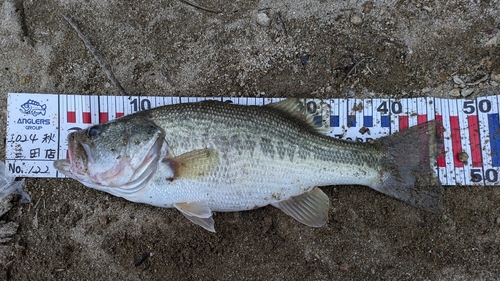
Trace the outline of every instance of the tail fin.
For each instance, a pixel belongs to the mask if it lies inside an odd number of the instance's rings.
[[[373,144],[380,147],[381,150],[385,151],[387,155],[382,164],[381,175],[381,183],[377,186],[373,186],[374,189],[395,198],[414,206],[433,212],[437,212],[443,209],[443,189],[439,180],[433,168],[436,164],[436,161],[441,142],[437,133],[437,126],[441,126],[441,122],[433,120],[401,131],[389,136],[380,139]]]

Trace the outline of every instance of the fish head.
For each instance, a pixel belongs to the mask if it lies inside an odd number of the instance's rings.
[[[164,141],[164,131],[149,118],[145,118],[139,115],[131,118],[125,117],[103,124],[94,125],[86,129],[76,131],[68,134],[68,159],[59,160],[55,161],[54,166],[65,175],[75,179],[87,186],[113,193],[108,189],[117,188],[124,190],[131,190],[147,182],[156,169],[162,152],[162,145]]]

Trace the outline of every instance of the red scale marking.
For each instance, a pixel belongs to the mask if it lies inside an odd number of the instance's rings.
[[[444,145],[442,144],[441,143],[441,148],[439,152],[439,157],[438,155],[437,163],[438,167],[442,168],[446,167],[446,163],[444,155],[445,151]],[[437,127],[437,132],[440,136],[441,140],[444,140],[443,128],[442,125],[441,125]],[[436,120],[440,121],[437,123],[439,124],[442,124],[442,115],[436,115]]]
[[[82,116],[83,118],[83,123],[86,124],[90,124],[91,122],[91,113],[89,112],[83,112]]]
[[[421,124],[427,122],[427,115],[417,115],[417,124]]]
[[[408,116],[399,116],[399,129],[400,131],[405,129],[408,128],[409,125],[408,120]]]
[[[479,130],[478,118],[477,115],[471,115],[467,117],[468,121],[468,125],[471,151],[472,165],[474,167],[482,167],[482,161],[480,141]]]
[[[99,121],[100,123],[104,123],[108,122],[108,112],[100,112],[99,117]]]
[[[124,116],[124,113],[122,112],[117,112],[116,114],[116,118],[118,118]]]
[[[67,114],[67,122],[70,123],[76,123],[76,112],[72,111],[68,111]]]
[[[451,138],[454,163],[455,168],[456,167],[461,168],[464,166],[463,162],[459,160],[458,155],[463,151],[462,149],[460,131],[458,116],[450,116]]]

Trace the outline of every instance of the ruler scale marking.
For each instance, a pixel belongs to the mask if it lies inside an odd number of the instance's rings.
[[[490,153],[492,168],[484,172],[485,180],[493,185],[498,184],[499,180],[500,164],[500,122],[498,110],[499,110],[498,102],[498,98],[498,96],[490,97],[491,108],[487,102],[479,101],[478,104],[478,110],[483,112],[487,112],[488,116],[488,122],[490,141]]]
[[[462,151],[460,155],[466,154],[466,159],[459,159],[459,161],[463,161],[464,181],[464,185],[471,185],[476,184],[471,181],[471,168],[473,167],[472,156],[472,139],[470,135],[470,129],[469,119],[464,112],[460,108],[463,103],[463,100],[457,100],[457,111],[459,122],[460,137],[462,146]]]
[[[418,103],[417,105],[418,100],[416,99],[408,99],[407,103],[408,107],[408,126],[410,127],[414,126],[418,124]]]
[[[333,137],[356,141],[368,141],[430,120],[441,119],[445,129],[440,132],[444,139],[443,156],[438,157],[436,166],[440,179],[444,185],[498,185],[500,169],[500,121],[498,99],[496,95],[469,100],[456,100],[433,98],[375,99],[330,99],[322,102],[316,99],[306,99],[310,106],[305,108],[309,114],[314,114],[314,120],[319,124],[325,121],[330,127],[329,134]],[[52,160],[67,158],[67,134],[73,130],[94,124],[103,123],[125,115],[163,105],[184,102],[192,102],[210,99],[247,105],[261,105],[284,100],[280,98],[246,98],[164,97],[142,96],[119,97],[114,96],[23,94],[9,94],[8,136],[19,138],[18,144],[15,140],[7,141],[6,162],[12,175],[26,177],[63,177],[51,165]],[[38,132],[24,131],[23,125],[15,123],[19,115],[25,119],[32,117],[19,113],[20,102],[29,100],[50,101],[58,108],[52,113],[51,125]],[[49,137],[48,131],[55,132],[51,145],[41,144],[40,137]],[[20,141],[23,136],[30,136],[30,132],[33,139],[32,143]],[[468,155],[468,159],[461,161],[460,154]],[[21,161],[14,156],[23,154],[25,158]],[[47,107],[56,107],[47,103]]]
[[[464,163],[459,159],[460,155],[464,150],[461,135],[460,122],[458,114],[457,101],[461,100],[448,100],[450,116],[451,136],[453,156],[453,161],[455,176],[456,177],[455,181],[460,182],[466,183],[465,174]]]
[[[440,126],[438,126],[438,130],[437,130],[441,140],[442,140],[442,144],[437,161],[438,171],[439,176],[441,181],[443,184],[447,184],[447,174],[445,154],[446,152],[446,145],[444,141],[445,137],[444,136],[444,132],[445,130]],[[439,121],[440,122],[443,127],[444,125],[443,118],[441,108],[441,99],[437,98],[434,101],[434,105],[435,119]]]

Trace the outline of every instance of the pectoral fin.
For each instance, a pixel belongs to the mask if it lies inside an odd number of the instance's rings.
[[[218,155],[216,151],[211,149],[199,149],[201,150],[196,150],[185,153],[176,157],[163,159],[162,162],[167,165],[171,168],[173,172],[173,176],[172,180],[182,177],[183,178],[194,178],[204,176],[212,172],[218,163]]]
[[[192,202],[190,203],[184,202],[180,203],[174,203],[174,207],[178,210],[187,218],[192,222],[198,225],[211,232],[215,232],[214,225],[214,221],[212,217],[212,212],[207,203],[205,202]]]
[[[326,223],[328,216],[329,202],[329,198],[322,190],[315,186],[311,191],[305,193],[297,196],[292,197],[286,200],[271,204],[278,208],[295,219],[304,224],[313,227],[321,227]]]

